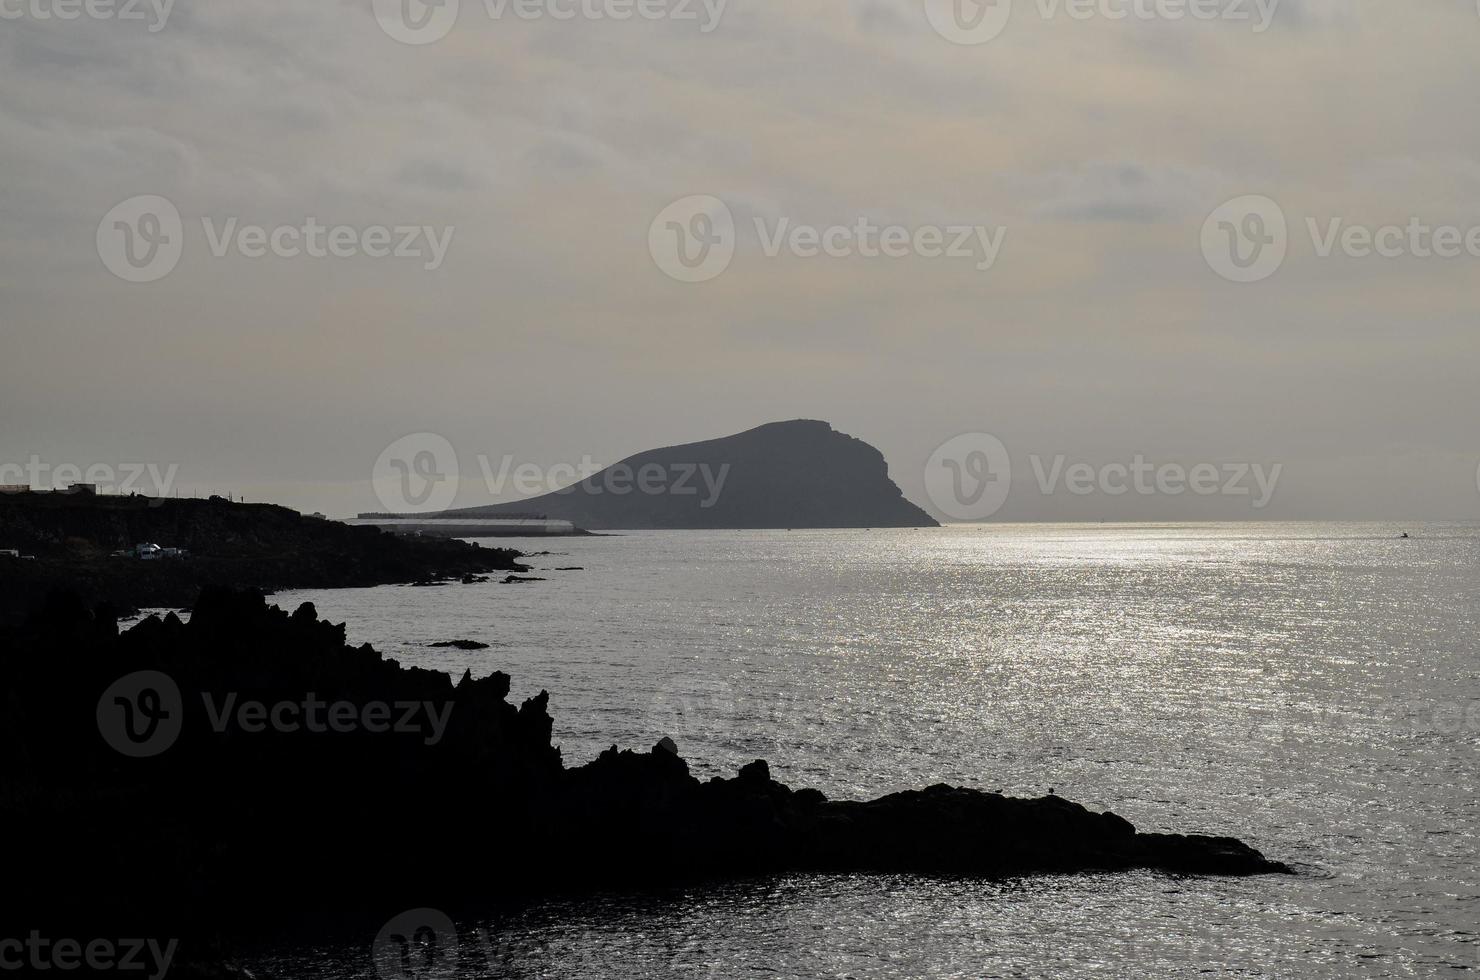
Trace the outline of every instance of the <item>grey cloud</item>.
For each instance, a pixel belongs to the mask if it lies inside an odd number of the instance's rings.
[[[1150,223],[1178,218],[1208,207],[1221,180],[1212,172],[1128,162],[1097,162],[1035,178],[1022,179],[1020,183],[1039,197],[1032,213],[1046,217],[1073,221]]]
[[[452,35],[422,49],[397,44],[378,30],[367,0],[179,0],[167,29],[155,36],[109,24],[6,22],[0,32],[0,279],[5,297],[0,335],[0,459],[27,451],[180,461],[188,480],[217,488],[246,474],[273,474],[284,502],[338,514],[374,507],[362,485],[389,433],[424,427],[476,445],[522,435],[535,453],[570,445],[604,458],[737,430],[771,417],[822,416],[885,447],[899,472],[964,423],[1030,448],[1087,431],[1107,454],[1204,446],[1207,455],[1272,449],[1293,466],[1318,451],[1347,452],[1368,437],[1474,455],[1474,264],[1312,262],[1299,250],[1269,283],[1234,287],[1211,274],[1194,242],[1208,208],[1237,193],[1271,193],[1292,215],[1370,210],[1460,222],[1475,207],[1480,134],[1469,105],[1480,82],[1473,3],[1284,0],[1275,31],[1018,22],[981,49],[954,47],[930,32],[917,1],[734,0],[712,35],[678,24],[488,23],[472,0]],[[140,287],[112,280],[95,253],[94,228],[108,207],[138,192],[170,196],[188,219],[205,214],[263,221],[456,223],[457,237],[439,274],[362,263],[214,262],[192,253],[163,283]],[[719,280],[693,288],[666,280],[645,249],[649,221],[669,201],[699,192],[728,200],[746,236],[756,214],[808,223],[1008,223],[1002,263],[987,276],[932,262],[812,264],[757,259],[753,241]],[[1349,494],[1334,478],[1311,484],[1314,501]],[[232,444],[221,431],[273,432],[274,438]],[[1339,46],[1311,43],[1321,26],[1340,31]]]
[[[482,178],[454,163],[432,159],[418,159],[405,163],[397,172],[397,180],[416,187],[444,192],[470,191],[482,184]]]

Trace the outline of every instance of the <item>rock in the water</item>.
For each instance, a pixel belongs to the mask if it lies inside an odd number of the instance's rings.
[[[8,856],[0,914],[28,928],[52,927],[96,935],[240,936],[326,916],[322,889],[303,886],[305,869],[334,887],[333,913],[525,899],[556,889],[621,888],[773,873],[878,871],[990,875],[1144,868],[1180,873],[1247,875],[1289,870],[1235,839],[1138,833],[1128,821],[1054,796],[1028,800],[941,785],[866,802],[832,801],[816,790],[794,790],[776,780],[764,760],[751,761],[732,779],[697,780],[669,737],[645,754],[611,748],[588,765],[568,769],[553,745],[548,693],[511,705],[508,674],[453,679],[439,671],[400,667],[368,646],[348,647],[343,626],[323,622],[309,603],[290,615],[253,593],[207,591],[187,623],[170,613],[119,633],[114,611],[57,598],[0,641],[0,691],[17,692],[0,715],[0,815],[11,838],[25,842]]]

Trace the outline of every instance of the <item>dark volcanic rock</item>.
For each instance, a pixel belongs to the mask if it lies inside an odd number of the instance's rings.
[[[1143,868],[1182,873],[1241,875],[1289,872],[1287,868],[1235,839],[1137,833],[1129,822],[1111,812],[1098,813],[1056,796],[1022,800],[943,784],[865,802],[828,801],[818,790],[793,790],[773,780],[764,760],[745,766],[735,779],[698,782],[678,756],[657,747],[648,755],[610,749],[594,763],[571,771],[567,789],[573,803],[594,797],[605,802],[605,823],[627,844],[621,849],[591,857],[607,878],[644,880],[655,869],[685,869],[708,876],[753,874],[758,871],[864,871],[991,875]]]
[[[1126,820],[1054,797],[1027,800],[941,785],[866,802],[830,801],[818,790],[794,790],[772,779],[767,763],[756,760],[730,779],[697,780],[670,741],[643,753],[610,749],[588,765],[567,769],[553,746],[548,693],[511,705],[508,674],[453,680],[442,672],[402,667],[367,646],[347,647],[344,626],[324,623],[307,603],[292,614],[268,606],[260,594],[207,591],[186,624],[172,614],[119,634],[113,612],[56,596],[20,629],[0,634],[0,821],[12,842],[0,912],[28,928],[66,928],[65,934],[182,936],[198,946],[296,922],[325,927],[334,915],[384,917],[407,908],[524,900],[539,893],[804,871],[883,871],[990,875],[1137,868],[1183,873],[1243,875],[1287,871],[1235,839],[1137,833]]]
[[[456,649],[464,651],[477,651],[489,649],[490,645],[485,643],[469,640],[457,640],[455,641],[446,641],[429,644],[433,648]]]
[[[589,530],[650,529],[935,527],[937,522],[905,498],[889,476],[883,454],[861,440],[836,432],[827,422],[802,420],[768,424],[731,437],[643,452],[561,491],[514,503],[447,512],[440,517],[495,517],[539,513]]]
[[[17,548],[37,556],[34,562],[0,561],[0,622],[11,621],[60,587],[77,592],[90,602],[109,602],[120,608],[189,606],[203,587],[282,589],[355,587],[457,578],[488,572],[526,571],[515,550],[483,548],[458,541],[397,537],[371,528],[306,517],[286,508],[262,504],[238,504],[217,497],[207,500],[61,494],[0,493],[0,548]],[[188,557],[144,561],[109,556],[144,542],[188,550]]]

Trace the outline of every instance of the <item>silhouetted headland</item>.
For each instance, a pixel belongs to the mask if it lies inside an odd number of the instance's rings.
[[[18,616],[58,587],[76,592],[92,603],[107,602],[121,610],[145,607],[186,607],[194,602],[202,587],[256,588],[263,590],[352,587],[458,579],[483,573],[526,571],[515,550],[482,548],[459,541],[407,538],[310,516],[275,505],[234,503],[223,498],[186,499],[37,492],[0,494],[0,549],[15,549],[35,560],[0,557],[0,621]]]
[[[547,893],[671,884],[795,872],[903,872],[989,876],[1134,869],[1209,875],[1254,875],[1288,870],[1236,839],[1139,833],[1127,820],[1053,796],[1025,800],[943,784],[866,802],[831,801],[815,789],[789,789],[758,760],[728,779],[696,780],[670,741],[643,752],[609,750],[589,764],[568,769],[553,742],[547,692],[513,705],[508,674],[452,677],[385,659],[370,646],[348,647],[344,627],[321,621],[308,603],[289,615],[253,592],[206,591],[186,624],[170,613],[120,633],[110,610],[56,595],[21,628],[0,634],[0,689],[14,693],[0,719],[0,816],[15,847],[7,864],[7,913],[30,924],[193,939],[196,949],[235,942],[259,929],[361,916],[381,920],[409,908],[521,902]]]
[[[490,518],[534,512],[590,530],[935,527],[939,523],[905,497],[890,477],[884,456],[868,443],[838,432],[824,421],[800,420],[768,424],[728,437],[639,453],[554,493],[512,503],[444,512],[439,518]]]

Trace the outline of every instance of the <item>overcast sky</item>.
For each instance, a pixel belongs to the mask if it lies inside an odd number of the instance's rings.
[[[163,17],[145,1],[142,20],[52,17],[58,0],[0,1],[0,463],[180,465],[174,488],[220,490],[338,515],[379,508],[369,478],[383,449],[408,433],[435,432],[456,446],[468,506],[492,499],[478,462],[610,462],[643,449],[722,435],[783,418],[820,418],[881,448],[906,495],[934,510],[923,477],[935,448],[962,433],[987,432],[1007,447],[1014,483],[997,519],[1480,518],[1480,254],[1424,255],[1424,227],[1480,227],[1480,14],[1473,0],[1280,0],[1264,30],[1254,0],[1203,0],[1211,21],[1118,0],[1044,14],[1050,0],[1015,0],[1004,25],[966,0],[953,39],[936,0],[811,0],[647,1],[659,17],[591,18],[622,0],[561,0],[492,18],[481,0],[462,0],[456,19],[406,0],[441,39],[416,45],[373,0],[182,0]],[[1278,490],[1260,510],[1245,495],[1043,493],[1033,463],[1129,464],[1138,455],[1153,463],[1281,465]],[[660,212],[697,194],[721,200],[735,226],[732,260],[706,282],[679,282],[653,246]],[[125,234],[109,212],[140,194],[165,197],[182,217],[179,264],[152,282],[130,282],[111,271],[104,238]],[[988,269],[976,234],[971,257],[932,254],[930,234],[905,257],[872,256],[835,234],[835,256],[769,240],[798,226],[859,228],[981,228],[999,247]],[[1288,221],[1283,264],[1251,270],[1207,257],[1207,236],[1269,234],[1268,214],[1209,216],[1244,194],[1270,198]],[[307,222],[356,229],[339,244],[350,257],[250,253],[253,242],[213,241],[247,226],[302,228]],[[1361,255],[1361,234],[1320,254],[1335,219],[1339,229],[1402,226],[1383,255]],[[417,255],[376,258],[373,226],[431,228],[405,247]],[[135,258],[145,255],[156,225],[133,223]]]

